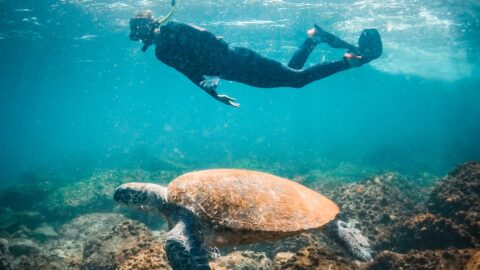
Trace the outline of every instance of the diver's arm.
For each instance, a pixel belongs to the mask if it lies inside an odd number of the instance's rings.
[[[219,94],[216,91],[219,81],[218,77],[211,78],[206,80],[203,75],[197,73],[189,72],[185,72],[181,71],[187,78],[211,96],[224,104],[239,108],[240,104],[235,102],[236,100],[225,95]]]

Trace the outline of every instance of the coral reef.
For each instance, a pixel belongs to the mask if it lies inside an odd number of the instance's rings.
[[[33,255],[40,253],[40,246],[36,243],[33,241],[29,239],[14,239],[9,241],[8,250],[14,257]]]
[[[267,242],[221,249],[223,255],[211,261],[211,267],[216,270],[239,269],[453,269],[479,270],[480,264],[480,162],[470,162],[460,166],[436,185],[430,197],[427,192],[433,189],[425,183],[417,184],[412,180],[397,174],[389,173],[352,184],[344,184],[361,174],[361,168],[348,165],[339,166],[339,171],[322,172],[312,171],[305,175],[299,176],[297,180],[310,184],[319,184],[314,188],[321,189],[341,207],[340,221],[356,220],[356,224],[339,222],[343,235],[355,238],[357,243],[363,243],[355,253],[363,254],[362,249],[368,250],[368,240],[378,253],[371,262],[366,263],[355,260],[338,241],[333,238],[330,230],[309,232],[272,242]],[[102,170],[81,181],[55,187],[46,180],[24,188],[0,190],[0,270],[91,270],[104,269],[135,270],[149,270],[171,269],[167,262],[163,247],[166,232],[152,231],[153,226],[148,227],[121,214],[112,214],[108,212],[118,211],[111,198],[114,188],[121,183],[132,181],[147,181],[166,183],[175,177],[177,173],[168,171],[153,173],[136,170]],[[327,182],[334,174],[345,181]],[[165,222],[156,216],[150,222],[157,225]],[[357,229],[369,239],[356,239]],[[427,182],[431,182],[430,176],[425,176]]]
[[[46,269],[69,269],[73,270],[88,269],[168,269],[163,250],[163,239],[161,235],[151,233],[145,226],[137,222],[130,220],[119,214],[89,214],[78,217],[60,228],[57,236],[43,243],[35,242],[27,238],[15,238],[1,240],[0,262],[5,265],[4,269]]]
[[[37,208],[46,213],[50,219],[59,220],[66,220],[85,213],[91,213],[93,208],[98,212],[111,212],[115,205],[112,199],[114,189],[122,183],[139,181],[164,182],[172,175],[166,172],[163,174],[153,174],[140,170],[107,170],[103,171],[98,171],[89,178],[58,189],[48,196]]]
[[[410,200],[394,183],[404,178],[397,179],[398,175],[389,173],[384,175],[374,177],[366,180],[359,183],[346,185],[335,190],[332,194],[332,198],[341,207],[341,220],[358,220],[358,229],[370,240],[373,247],[375,247],[390,237],[391,231],[395,224],[403,221],[420,209],[417,204]]]
[[[127,270],[142,269],[148,269],[152,270],[161,269],[169,269],[163,248],[163,244],[160,240],[155,238],[145,225],[139,223],[131,220],[126,220],[121,223],[116,225],[110,233],[101,237],[88,242],[83,251],[83,259],[80,270],[121,269]]]
[[[448,249],[450,250],[421,251],[423,252],[413,251],[406,254],[401,254],[389,251],[383,251],[367,266],[366,270],[404,269],[419,269],[426,270],[449,269],[464,269],[467,264],[473,265],[469,261],[478,251],[471,249],[461,250],[463,249]]]
[[[317,245],[313,245],[301,249],[294,254],[290,253],[279,253],[276,257],[274,263],[274,269],[278,270],[283,269],[320,269],[343,270],[352,270],[361,269],[362,263],[353,262],[344,258],[341,253],[334,253],[325,247]]]
[[[9,258],[8,249],[8,240],[6,239],[0,238],[0,270],[4,270],[12,268],[10,264],[11,258]]]
[[[14,211],[9,208],[0,209],[0,230],[4,230],[18,223],[18,219]]]
[[[237,251],[229,254],[218,259],[210,264],[212,270],[267,270],[273,268],[273,262],[267,257],[265,253],[262,253],[250,251]]]
[[[476,161],[472,161],[459,166],[450,174],[442,180],[432,193],[428,205],[429,211],[453,220],[457,223],[464,225],[473,236],[480,242],[480,163]]]
[[[475,240],[465,229],[451,221],[451,220],[428,213],[425,213],[414,216],[396,228],[392,236],[384,246],[385,249],[390,249],[397,251],[403,252],[414,249],[418,250],[439,249],[445,249],[450,247],[461,248],[470,248],[475,246]]]

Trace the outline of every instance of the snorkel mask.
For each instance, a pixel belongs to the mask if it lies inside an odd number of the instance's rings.
[[[135,41],[140,41],[144,44],[141,50],[144,52],[153,44],[154,40],[154,32],[160,25],[164,23],[173,15],[175,8],[175,0],[172,0],[171,8],[168,14],[159,20],[155,20],[152,15],[152,12],[148,10],[137,13],[134,17],[131,18],[129,23],[130,27],[130,40]]]

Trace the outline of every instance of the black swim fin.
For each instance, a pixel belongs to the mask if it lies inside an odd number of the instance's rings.
[[[362,32],[358,41],[359,49],[358,47],[359,52],[362,57],[363,64],[371,61],[375,59],[380,57],[383,51],[383,45],[380,34],[377,29],[364,29]]]

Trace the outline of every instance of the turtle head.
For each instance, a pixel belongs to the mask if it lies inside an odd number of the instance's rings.
[[[124,184],[116,188],[114,194],[114,200],[128,207],[143,211],[149,211],[162,210],[167,203],[167,188],[160,185],[148,183],[137,183],[133,182]]]

